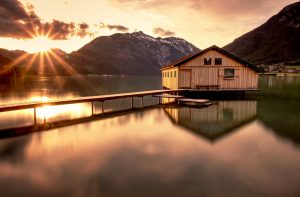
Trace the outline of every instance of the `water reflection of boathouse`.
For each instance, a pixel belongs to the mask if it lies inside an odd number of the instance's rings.
[[[165,108],[165,111],[173,122],[198,134],[204,136],[204,137],[213,141],[231,131],[238,128],[256,118],[257,110],[257,101],[253,100],[241,101],[220,101],[216,104],[205,108],[183,107],[171,107]]]

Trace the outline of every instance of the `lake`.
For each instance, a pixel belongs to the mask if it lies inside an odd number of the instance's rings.
[[[163,108],[156,107],[122,113],[107,117],[99,118],[80,123],[12,137],[4,136],[0,137],[0,196],[7,196],[207,196],[298,196],[300,192],[299,184],[300,180],[300,110],[300,77],[287,77],[261,76],[260,81],[260,92],[242,100],[216,100],[213,105],[205,108],[198,108],[167,106]],[[71,98],[75,97],[156,89],[161,89],[161,78],[157,76],[78,76],[74,77],[30,77],[13,83],[9,89],[0,93],[0,104],[48,99]],[[91,107],[89,103],[84,103],[59,107],[48,107],[36,110],[39,122],[90,116]],[[25,126],[32,124],[32,110],[21,110],[16,112],[0,113],[0,129]],[[106,103],[105,110],[126,109],[130,101],[125,99]],[[156,98],[146,97],[146,104],[150,105],[158,102]],[[135,105],[139,105],[139,100],[135,98]],[[95,106],[95,112],[99,110],[100,106]]]

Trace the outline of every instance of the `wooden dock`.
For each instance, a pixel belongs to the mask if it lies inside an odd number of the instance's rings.
[[[172,98],[176,99],[180,98],[184,98],[184,96],[178,95],[163,94],[158,94],[160,95],[153,95],[153,97],[166,98]]]
[[[93,96],[81,97],[69,99],[65,99],[42,101],[30,102],[0,105],[0,112],[4,112],[20,110],[29,109],[33,109],[33,125],[27,128],[51,128],[47,126],[54,122],[47,122],[45,117],[43,123],[37,123],[37,108],[42,108],[46,106],[52,106],[73,104],[84,103],[91,103],[91,115],[87,117],[79,119],[85,120],[89,117],[98,117],[107,114],[115,113],[119,111],[114,111],[104,112],[104,105],[105,101],[115,100],[120,99],[131,98],[131,107],[125,110],[140,109],[144,108],[144,96],[150,96],[158,98],[158,104],[163,104],[162,103],[162,99],[174,99],[171,101],[180,104],[189,105],[195,107],[200,106],[206,106],[211,105],[210,101],[205,99],[197,99],[185,98],[183,95],[188,91],[185,89],[179,89],[175,90],[157,90],[136,92],[116,94],[105,95]],[[97,113],[94,113],[95,103],[100,101],[101,105],[101,112]],[[140,98],[140,105],[134,106],[133,98]],[[62,120],[57,122],[60,124],[67,122],[71,123],[75,121],[69,120],[70,121]],[[153,103],[152,107],[158,105]]]
[[[33,109],[33,113],[34,125],[37,125],[37,117],[36,108],[44,107],[46,106],[65,105],[69,104],[86,103],[90,102],[91,104],[91,114],[93,117],[94,113],[94,102],[101,102],[101,111],[102,109],[101,113],[104,113],[104,103],[105,101],[121,99],[127,98],[131,98],[131,108],[133,108],[133,98],[137,98],[135,97],[141,98],[141,106],[139,107],[144,108],[143,97],[148,96],[152,96],[160,94],[177,94],[185,92],[187,90],[181,89],[178,90],[158,90],[146,91],[127,93],[116,94],[104,95],[95,96],[81,97],[70,99],[51,100],[47,101],[26,102],[24,103],[8,104],[0,105],[0,112],[14,111],[18,110],[29,109]],[[46,123],[46,120],[43,122]],[[160,99],[159,102],[160,104]]]
[[[113,100],[127,98],[132,98],[138,97],[142,99],[143,99],[144,96],[152,96],[164,93],[173,94],[181,93],[186,91],[187,90],[180,89],[178,90],[158,90],[146,91],[127,93],[116,94],[104,95],[95,96],[81,97],[70,99],[51,100],[47,101],[26,102],[24,103],[8,104],[0,105],[0,112],[11,111],[25,109],[35,108],[42,107],[46,105],[48,106],[59,105],[74,104],[78,103],[91,102],[104,102],[109,100]]]

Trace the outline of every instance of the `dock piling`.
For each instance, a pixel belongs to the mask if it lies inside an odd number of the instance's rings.
[[[101,108],[101,112],[104,113],[104,101],[102,101]]]
[[[141,98],[141,108],[145,107],[144,106],[143,101],[143,95]]]
[[[37,125],[36,114],[36,108],[34,106],[33,110],[34,108],[34,125],[36,126]]]

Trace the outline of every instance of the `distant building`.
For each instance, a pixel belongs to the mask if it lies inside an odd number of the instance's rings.
[[[253,65],[216,46],[213,46],[199,52],[180,59],[173,63],[162,68],[162,85],[164,89],[184,89],[207,90],[254,90],[258,88],[258,75],[259,69]]]

